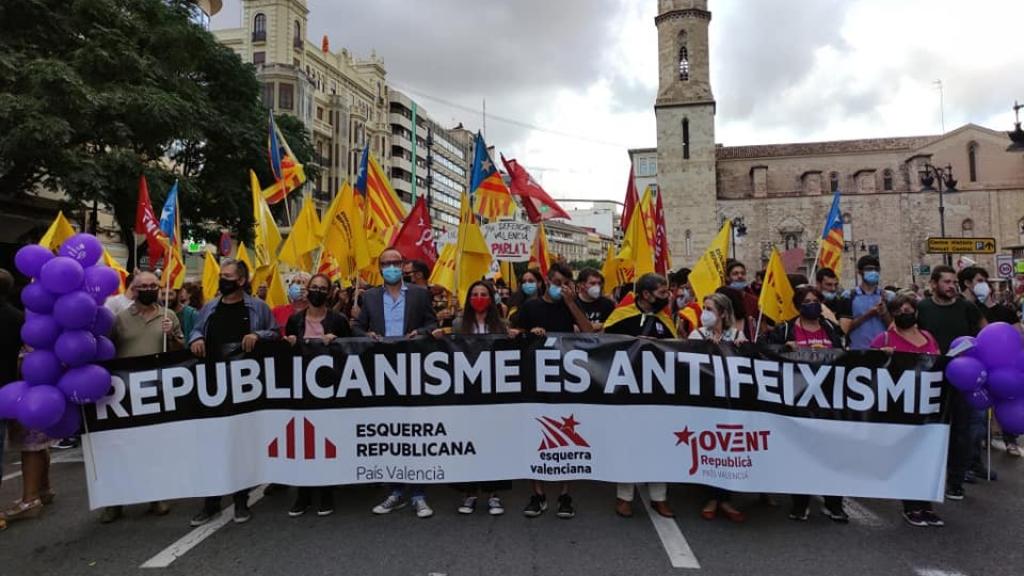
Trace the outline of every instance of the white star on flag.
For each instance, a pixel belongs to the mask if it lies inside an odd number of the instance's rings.
[[[485,158],[481,162],[481,169],[484,173],[491,172],[493,165],[489,158]]]

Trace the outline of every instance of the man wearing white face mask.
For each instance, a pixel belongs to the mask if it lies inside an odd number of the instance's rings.
[[[579,291],[577,304],[592,325],[595,332],[602,330],[605,322],[615,309],[615,304],[608,298],[603,296],[604,276],[594,268],[585,268],[578,273],[577,284]]]

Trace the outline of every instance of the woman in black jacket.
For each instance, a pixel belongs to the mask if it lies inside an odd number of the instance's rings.
[[[348,320],[344,315],[326,307],[331,288],[331,281],[326,275],[319,274],[312,277],[306,286],[308,306],[303,310],[292,315],[286,324],[285,339],[293,346],[298,346],[300,350],[305,344],[314,342],[328,344],[337,338],[352,337],[352,331]],[[297,517],[303,515],[311,505],[313,491],[317,493],[319,501],[318,516],[328,516],[334,512],[332,486],[319,486],[314,488],[308,487],[299,487],[296,501],[288,512],[290,517]]]

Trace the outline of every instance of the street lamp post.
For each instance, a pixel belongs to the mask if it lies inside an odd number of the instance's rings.
[[[930,164],[926,163],[920,179],[923,186],[923,191],[938,191],[939,197],[940,233],[942,237],[946,237],[945,222],[944,192],[957,192],[956,187],[957,181],[953,177],[953,172],[951,164],[944,168],[934,166]],[[952,254],[944,254],[944,262],[947,266],[952,264]],[[932,187],[938,179],[938,188]]]
[[[732,225],[731,229],[732,235],[731,239],[732,253],[732,259],[736,261],[737,257],[736,239],[746,236],[747,232],[747,228],[742,217],[740,216],[732,219]]]

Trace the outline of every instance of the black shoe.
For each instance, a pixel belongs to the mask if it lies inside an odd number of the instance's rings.
[[[523,511],[524,516],[531,518],[537,517],[544,513],[547,509],[546,495],[532,494],[528,504]]]
[[[320,503],[316,514],[321,517],[328,516],[334,513],[334,502],[333,493],[328,489],[322,493]]]
[[[67,438],[64,438],[50,445],[53,449],[64,450],[77,448],[79,445],[79,441],[77,437],[71,437]]]
[[[968,475],[972,474],[977,480],[994,481],[998,481],[998,475],[996,471],[987,469],[983,465],[979,465],[968,471]]]
[[[247,503],[243,505],[235,504],[233,521],[237,524],[242,524],[252,520],[252,514]]]
[[[931,510],[925,510],[920,512],[921,516],[926,522],[928,526],[933,527],[944,527],[945,525],[944,521],[936,514]]]
[[[978,480],[973,471],[969,470],[964,474],[964,483],[969,484],[977,484]]]
[[[949,500],[960,501],[965,498],[965,494],[964,490],[962,486],[956,486],[952,487],[947,487],[945,494],[945,498]]]
[[[296,500],[291,508],[288,512],[288,516],[293,518],[302,516],[310,507],[310,502],[308,498],[299,497]]]
[[[845,524],[849,523],[849,516],[841,506],[836,510],[831,509],[823,506],[822,513],[831,520],[836,523]]]
[[[221,513],[221,509],[208,509],[204,508],[203,510],[192,518],[190,522],[190,526],[195,527],[201,526],[206,524]]]
[[[905,511],[902,515],[905,521],[912,526],[917,527],[927,527],[930,523],[926,520],[922,511]]]
[[[809,517],[809,511],[807,507],[800,508],[796,507],[792,507],[788,515],[788,519],[796,521],[807,521]]]
[[[561,494],[558,499],[558,506],[556,514],[558,518],[565,519],[570,519],[574,517],[576,512],[572,502],[572,497],[568,494]]]

